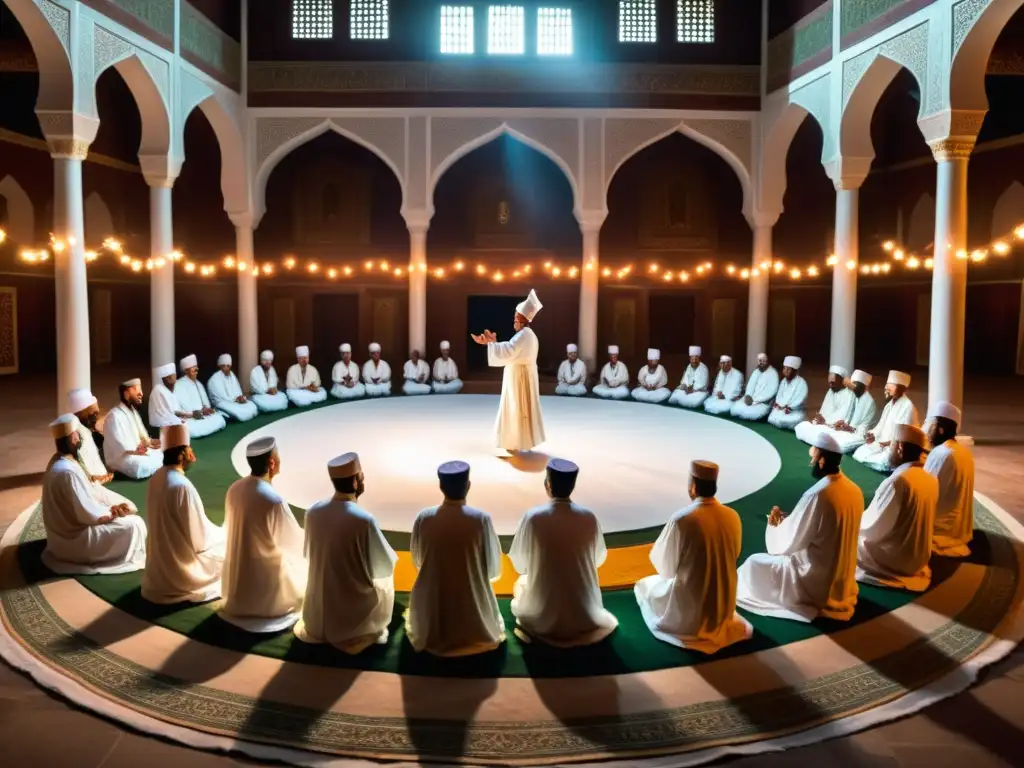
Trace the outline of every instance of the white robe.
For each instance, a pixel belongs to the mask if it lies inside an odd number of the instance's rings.
[[[403,393],[407,395],[426,395],[432,392],[430,381],[431,370],[429,364],[424,360],[420,359],[415,363],[410,359],[403,365]]]
[[[763,371],[755,369],[747,382],[743,398],[735,402],[730,411],[732,416],[743,419],[755,421],[763,419],[768,416],[779,389],[780,383],[779,374],[774,367],[770,366]],[[753,399],[751,405],[746,405],[745,396],[749,396]]]
[[[783,378],[779,385],[774,404],[768,415],[768,423],[778,428],[792,430],[805,419],[806,414],[805,409],[808,396],[808,387],[805,379],[798,374],[790,381]],[[784,412],[786,407],[790,407],[790,413]]]
[[[366,396],[366,388],[360,381],[360,372],[357,364],[350,360],[347,364],[343,361],[338,361],[333,367],[331,376],[333,384],[331,394],[334,398],[345,400],[360,398]],[[348,386],[344,383],[347,376],[350,379],[352,386]]]
[[[696,408],[702,405],[710,394],[709,383],[709,372],[707,366],[701,361],[695,370],[692,365],[687,365],[678,388],[672,393],[668,401],[671,404],[686,408]],[[686,391],[687,386],[693,388],[692,394]]]
[[[887,401],[877,425],[870,432],[875,438],[872,443],[863,443],[853,454],[853,458],[877,471],[886,472],[890,470],[889,459],[889,444],[893,440],[897,425],[908,424],[919,426],[918,413],[908,396],[904,395],[897,400]]]
[[[121,402],[107,413],[103,423],[104,441],[104,456],[109,468],[133,479],[143,479],[151,476],[162,466],[163,454],[161,450],[148,447],[150,437],[138,411]],[[148,446],[145,455],[136,455],[135,452],[143,441]],[[155,398],[156,389],[150,399],[150,411]],[[180,420],[171,412],[174,423],[180,423]],[[161,384],[165,392],[170,392]]]
[[[68,457],[55,457],[43,478],[41,506],[46,535],[46,547],[42,555],[42,563],[57,574],[112,574],[138,571],[145,566],[146,523],[136,514],[114,519],[110,522],[97,524],[96,520],[109,516],[111,507],[127,503],[134,512],[137,508],[127,499],[97,483],[91,482],[78,462]]]
[[[970,554],[968,543],[973,539],[973,493],[975,473],[974,459],[969,449],[953,439],[933,448],[923,468],[938,479],[939,493],[935,516],[932,549],[937,554],[950,557],[964,557]]]
[[[169,426],[185,423],[185,419],[180,418],[176,413],[184,411],[174,394],[175,393],[162,382],[155,384],[148,398],[148,413],[150,426],[156,429]]]
[[[497,648],[505,638],[505,627],[491,583],[500,577],[502,568],[500,543],[488,514],[465,505],[464,501],[446,500],[440,505],[422,510],[416,517],[412,530],[410,547],[414,564],[419,570],[412,589],[406,621],[406,634],[415,651],[427,651],[438,656],[460,656],[486,652]]]
[[[616,617],[604,609],[597,568],[606,560],[607,550],[601,526],[594,513],[565,499],[554,499],[548,503],[529,510],[521,520],[509,551],[509,557],[519,575],[514,587],[511,610],[519,625],[530,635],[558,647],[586,645],[600,641],[618,626]]]
[[[622,400],[630,397],[629,380],[629,373],[625,364],[618,360],[614,368],[610,362],[605,364],[601,371],[599,383],[593,387],[593,393],[599,397],[618,400]]]
[[[539,392],[539,381],[536,361],[539,350],[539,341],[531,328],[525,327],[514,335],[509,341],[487,343],[488,364],[493,367],[504,367],[500,402],[495,428],[496,447],[506,450],[528,451],[546,441]]]
[[[174,390],[174,396],[181,411],[192,413],[213,407],[202,383],[185,377],[177,380]],[[226,427],[226,420],[222,414],[216,412],[198,419],[193,417],[185,420],[191,438],[195,439],[207,436],[221,430]]]
[[[446,360],[440,357],[435,360],[432,371],[433,377],[432,387],[435,394],[455,394],[461,391],[463,387],[463,383],[459,377],[458,368],[454,360],[450,357]]]
[[[767,553],[751,555],[738,571],[737,605],[760,615],[809,622],[821,615],[832,619],[850,620],[857,601],[858,589],[855,577],[859,528],[865,504],[859,487],[840,472],[821,479],[802,496],[795,509],[777,526],[767,526],[765,537]]]
[[[926,590],[930,583],[931,573],[929,565],[936,506],[939,494],[938,481],[924,470],[921,464],[908,462],[899,467],[879,485],[873,498],[862,518],[859,538],[857,579],[862,582],[920,592]]]
[[[795,435],[798,439],[806,443],[811,444],[817,435],[826,431],[833,435],[841,432],[833,427],[839,420],[849,424],[853,416],[857,401],[853,391],[845,387],[835,392],[830,386],[824,397],[819,413],[825,424],[815,424],[810,421],[803,421],[796,426]]]
[[[93,437],[92,430],[81,423],[77,416],[72,416],[72,423],[80,438],[78,461],[88,478],[107,476],[108,471]]]
[[[298,407],[304,407],[326,400],[328,394],[322,385],[318,370],[312,364],[307,364],[304,372],[297,362],[290,366],[286,375],[286,395],[291,402]],[[319,388],[315,393],[305,388],[314,384]]]
[[[712,393],[703,403],[705,411],[717,415],[721,415],[730,413],[733,405],[742,395],[744,383],[744,376],[739,370],[732,368],[727,374],[720,369],[712,387]],[[717,397],[721,393],[725,398]]]
[[[668,387],[668,379],[666,369],[659,363],[652,373],[646,364],[639,369],[637,377],[639,385],[631,391],[632,398],[643,403],[658,404],[666,402],[672,394]]]
[[[384,359],[376,363],[371,359],[366,361],[362,369],[362,376],[367,396],[373,397],[390,396],[391,392],[391,370],[389,365]],[[378,383],[373,383],[376,378]]]
[[[567,359],[561,362],[557,372],[557,382],[555,392],[558,395],[578,397],[587,394],[586,378],[587,374],[585,362],[580,358],[572,363]]]
[[[258,415],[258,406],[249,399],[242,403],[237,402],[236,398],[244,395],[240,383],[232,370],[226,375],[218,369],[208,380],[208,391],[213,406],[224,416],[240,422],[249,421]]]
[[[225,499],[225,528],[227,532],[227,546],[222,578],[223,603],[219,611],[221,618],[249,632],[275,632],[291,627],[299,618],[307,577],[307,566],[303,552],[303,531],[288,505],[271,484],[260,478],[248,476],[231,484]]]
[[[171,604],[179,602],[205,602],[221,596],[221,575],[226,543],[226,534],[223,528],[213,524],[206,515],[203,503],[196,488],[183,472],[174,467],[161,467],[147,484],[146,511],[148,525],[147,548],[147,562],[141,585],[142,596],[148,601],[159,604]]]
[[[251,399],[261,412],[272,412],[286,410],[288,406],[288,398],[285,392],[279,390],[279,380],[275,369],[272,365],[268,370],[264,370],[262,365],[256,365],[250,373],[250,387]],[[268,394],[271,389],[278,390],[274,395]]]
[[[371,644],[387,642],[389,634],[388,626],[392,617],[395,595],[393,574],[398,556],[384,537],[374,517],[357,505],[354,495],[335,494],[331,499],[315,503],[307,511],[305,518],[305,552],[310,567],[301,621],[295,626],[295,635],[305,642],[317,644],[328,643],[347,653],[359,653]]]
[[[852,412],[846,422],[854,431],[839,430],[825,425],[815,425],[806,420],[797,426],[795,433],[796,437],[804,442],[811,444],[816,436],[821,432],[827,432],[839,443],[843,453],[851,453],[864,444],[866,433],[876,425],[877,408],[874,400],[870,393],[866,391],[860,396],[853,396]]]
[[[650,559],[658,574],[641,579],[634,585],[634,592],[645,622],[655,638],[671,644],[709,654],[752,636],[752,626],[736,612],[737,562],[741,550],[742,528],[738,513],[713,498],[700,498],[678,512],[668,521],[651,550]]]

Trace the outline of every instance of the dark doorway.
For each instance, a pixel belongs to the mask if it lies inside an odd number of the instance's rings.
[[[470,333],[477,334],[487,329],[495,332],[500,340],[508,340],[515,333],[512,324],[517,305],[523,300],[521,296],[488,295],[488,296],[468,296],[468,326]],[[478,372],[488,369],[486,347],[470,342],[467,355],[467,365],[469,370]]]
[[[359,310],[359,295],[355,294],[314,294],[313,299],[313,347],[311,351],[311,361],[319,370],[323,383],[327,384],[334,363],[340,359],[339,345],[345,342],[351,343],[354,352],[358,350],[359,340],[358,328]]]
[[[651,293],[649,300],[649,337],[651,346],[660,350],[663,356],[687,353],[689,344],[693,343],[695,302],[693,295],[685,295],[662,293]]]

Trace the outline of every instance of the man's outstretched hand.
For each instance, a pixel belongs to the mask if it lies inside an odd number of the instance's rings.
[[[483,333],[478,335],[470,334],[473,341],[480,345],[485,345],[489,343],[496,342],[497,338],[494,332],[485,329]]]

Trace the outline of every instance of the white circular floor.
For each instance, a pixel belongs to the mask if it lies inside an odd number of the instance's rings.
[[[409,531],[418,510],[441,501],[435,469],[444,461],[459,459],[471,464],[470,504],[491,513],[498,534],[513,534],[524,511],[546,500],[543,469],[549,456],[571,459],[582,468],[574,500],[596,511],[606,532],[640,529],[662,525],[674,511],[688,503],[687,487],[689,462],[700,457],[721,465],[718,498],[725,503],[747,495],[769,483],[782,467],[779,455],[768,441],[740,424],[681,409],[635,403],[552,397],[541,398],[547,441],[530,456],[509,461],[494,457],[494,424],[499,397],[488,395],[455,395],[364,400],[295,414],[252,432],[233,448],[231,460],[240,475],[248,474],[244,446],[267,434],[277,438],[283,469],[273,484],[294,505],[303,508],[334,493],[326,469],[326,461],[349,450],[359,452],[368,488],[359,503],[375,515],[384,530]]]

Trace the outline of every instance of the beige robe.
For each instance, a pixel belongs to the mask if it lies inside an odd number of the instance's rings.
[[[539,391],[537,360],[539,349],[539,341],[531,328],[525,327],[506,342],[492,342],[487,345],[489,366],[504,367],[500,403],[495,429],[497,447],[509,451],[527,451],[543,443],[545,437]]]
[[[953,439],[934,448],[924,465],[924,470],[936,477],[939,483],[939,496],[936,508],[932,548],[936,554],[951,557],[964,557],[970,554],[969,543],[973,537],[973,495],[975,468],[973,456],[968,448]]]

